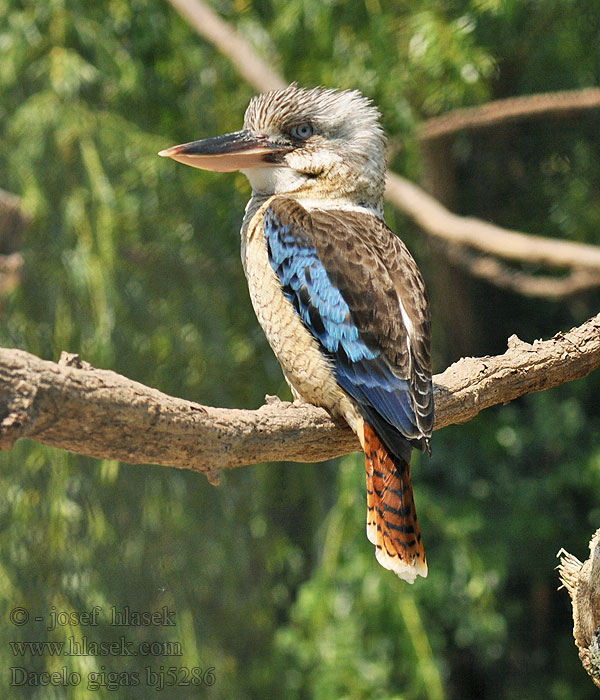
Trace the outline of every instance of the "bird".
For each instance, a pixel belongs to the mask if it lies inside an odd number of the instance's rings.
[[[203,170],[244,173],[253,189],[241,225],[241,256],[254,311],[296,400],[323,407],[335,417],[345,420],[358,438],[365,456],[367,497],[367,537],[374,546],[377,562],[410,583],[428,574],[427,562],[415,508],[410,468],[412,449],[430,452],[434,413],[431,364],[430,313],[423,277],[403,241],[385,224],[383,202],[386,168],[386,140],[379,110],[360,91],[321,87],[307,88],[295,84],[255,96],[248,104],[242,130],[166,148],[158,154]]]

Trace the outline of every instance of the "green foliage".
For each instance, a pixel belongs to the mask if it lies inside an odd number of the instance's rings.
[[[409,587],[378,566],[365,536],[364,469],[358,456],[320,465],[263,465],[228,473],[217,490],[193,473],[91,460],[26,442],[0,457],[0,585],[3,613],[0,641],[2,665],[50,671],[143,673],[169,666],[215,668],[215,686],[164,688],[160,698],[313,698],[575,700],[593,693],[572,645],[566,592],[556,592],[555,553],[562,545],[582,558],[590,535],[600,524],[600,466],[598,378],[594,377],[488,411],[473,421],[435,434],[433,459],[415,458],[416,497],[430,566],[430,577]],[[55,360],[63,349],[175,395],[217,405],[255,407],[267,392],[287,396],[281,373],[253,317],[239,260],[238,229],[249,189],[244,177],[201,174],[155,157],[166,146],[238,128],[253,89],[241,83],[228,63],[195,35],[168,4],[141,0],[0,0],[0,187],[19,194],[33,219],[24,243],[25,271],[21,286],[2,301],[0,342]],[[416,179],[422,167],[413,127],[427,116],[501,96],[591,85],[600,79],[597,6],[592,0],[470,0],[402,2],[319,0],[238,0],[215,6],[282,74],[303,84],[361,88],[379,104],[390,138],[393,167]],[[536,121],[454,140],[459,209],[525,230],[598,244],[600,160],[597,116],[587,115],[564,122]],[[474,327],[470,353],[501,352],[513,331],[530,341],[581,322],[597,308],[598,294],[565,303],[524,300],[478,283],[470,286]],[[98,642],[180,642],[183,656],[16,656],[9,641],[81,641],[83,636]],[[2,698],[146,698],[154,692],[144,683],[132,688],[27,686],[10,688],[4,671]],[[177,626],[111,626],[108,612],[128,606],[138,611],[174,610]],[[435,270],[435,248],[391,210],[388,219],[409,243],[430,281]],[[69,624],[46,630],[50,611],[84,612],[98,605],[104,610],[98,628]],[[454,355],[442,336],[445,299],[433,297],[437,370]],[[6,615],[18,605],[31,611],[29,625],[13,626]]]

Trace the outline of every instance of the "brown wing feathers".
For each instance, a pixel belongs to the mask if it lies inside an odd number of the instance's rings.
[[[412,399],[419,430],[424,439],[414,445],[423,450],[431,433],[433,421],[433,395],[431,389],[430,318],[424,283],[418,267],[403,242],[380,220],[370,214],[353,211],[324,209],[305,212],[304,230],[308,229],[331,280],[341,292],[351,309],[353,318],[366,342],[380,347],[396,375],[410,382]],[[412,329],[409,333],[399,305],[403,307]]]

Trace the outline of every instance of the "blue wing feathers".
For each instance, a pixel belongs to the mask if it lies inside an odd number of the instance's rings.
[[[379,428],[382,438],[394,452],[400,452],[405,459],[409,458],[411,448],[405,440],[419,437],[408,382],[395,376],[381,350],[366,343],[352,317],[351,310],[340,291],[332,282],[308,233],[290,225],[281,223],[270,206],[265,214],[265,228],[270,262],[280,281],[285,295],[293,305],[308,329],[319,342],[325,355],[331,360],[336,379],[340,385],[359,405],[365,416],[375,428]]]

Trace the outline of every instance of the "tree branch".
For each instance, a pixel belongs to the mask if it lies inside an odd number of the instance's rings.
[[[560,563],[558,567],[561,583],[567,590],[571,599],[573,620],[573,634],[583,667],[591,677],[596,686],[600,687],[600,530],[596,530],[589,543],[590,557],[583,563],[562,548],[557,555],[560,559]]]
[[[201,36],[214,45],[219,52],[228,58],[244,79],[250,84],[265,92],[270,90],[283,89],[287,84],[252,48],[237,32],[205,3],[194,0],[168,0],[181,15],[197,32]]]
[[[505,122],[550,115],[560,116],[578,111],[600,108],[600,88],[588,88],[584,89],[522,96],[504,99],[469,108],[458,109],[428,120],[418,127],[418,136],[423,141],[447,136],[467,129],[486,128]]]
[[[575,242],[549,238],[508,230],[475,218],[463,217],[452,213],[437,200],[413,183],[395,173],[388,173],[386,185],[386,195],[388,199],[416,222],[423,229],[434,236],[453,243],[466,245],[486,253],[490,253],[501,258],[562,268],[573,268],[599,271],[600,267],[600,247]]]
[[[257,410],[226,409],[209,407],[167,395],[108,370],[95,369],[75,356],[64,353],[58,364],[41,359],[20,350],[0,350],[0,449],[10,449],[18,439],[23,438],[97,458],[110,458],[133,463],[151,463],[203,471],[214,483],[220,470],[267,461],[321,461],[359,450],[358,440],[346,425],[332,420],[324,410],[307,404],[292,404],[271,399]],[[524,394],[549,388],[587,375],[600,364],[600,313],[581,326],[547,341],[536,341],[531,345],[511,336],[507,351],[503,355],[477,358],[463,358],[435,378],[436,429],[455,423],[467,422],[488,406],[510,401]]]
[[[548,299],[564,299],[578,295],[600,286],[600,271],[583,270],[574,268],[565,276],[558,277],[529,274],[511,267],[490,256],[479,254],[458,245],[443,243],[439,243],[446,258],[454,262],[470,274],[497,286],[525,296]]]

